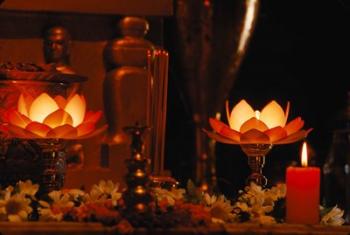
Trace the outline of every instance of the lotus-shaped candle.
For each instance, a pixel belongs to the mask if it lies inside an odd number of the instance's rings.
[[[105,130],[106,126],[96,129],[96,124],[102,115],[102,111],[96,112],[86,111],[86,102],[82,92],[82,85],[87,78],[73,74],[65,74],[44,70],[37,66],[19,63],[18,66],[0,65],[0,138],[0,164],[0,186],[14,185],[17,181],[30,179],[35,182],[40,184],[41,194],[60,189],[64,183],[66,168],[66,144],[68,139],[79,139],[91,137],[100,133]]]
[[[288,102],[285,112],[277,102],[273,100],[264,107],[261,111],[255,110],[244,100],[241,100],[230,112],[228,102],[226,105],[227,118],[230,125],[228,125],[216,119],[210,118],[210,124],[214,131],[214,132],[206,131],[207,135],[217,141],[228,144],[235,144],[240,145],[243,151],[248,157],[248,163],[252,169],[252,173],[247,180],[252,180],[261,185],[265,185],[267,183],[267,179],[262,175],[262,170],[265,160],[265,156],[272,147],[272,145],[279,144],[286,144],[295,142],[305,138],[312,129],[307,130],[303,130],[304,122],[299,116],[287,124],[290,105]]]
[[[5,118],[7,122],[3,128],[6,129],[10,137],[29,139],[43,138],[48,139],[74,139],[87,138],[97,134],[103,131],[105,127],[95,130],[95,126],[98,120],[101,118],[102,112],[86,112],[86,102],[84,96],[77,94],[72,95],[66,99],[62,96],[58,95],[53,98],[49,96],[46,92],[43,92],[34,99],[34,98],[29,95],[20,94],[18,101],[17,107],[8,111]]]

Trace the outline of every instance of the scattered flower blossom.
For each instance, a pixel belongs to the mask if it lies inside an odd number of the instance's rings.
[[[343,217],[344,213],[344,210],[339,209],[337,206],[335,206],[327,213],[321,218],[321,222],[320,223],[324,225],[331,225],[336,226],[343,225],[345,221]],[[321,210],[323,209],[322,207]]]
[[[0,216],[1,220],[7,220],[11,222],[17,222],[26,221],[28,220],[28,216],[32,211],[32,209],[30,205],[31,201],[31,200],[25,197],[25,195],[21,194],[17,194],[11,195],[12,191],[13,190],[8,190],[2,195],[4,199],[0,199]]]
[[[63,218],[64,214],[71,210],[74,206],[74,202],[72,201],[70,196],[68,193],[64,193],[61,191],[53,191],[48,194],[48,195],[52,202],[51,203],[45,202],[47,201],[40,200],[39,203],[41,207],[39,208],[40,220],[47,221],[61,221]]]
[[[174,206],[176,201],[182,200],[186,191],[183,189],[178,189],[172,188],[171,190],[163,189],[158,187],[153,189],[157,202],[164,202],[168,205],[170,206]]]
[[[87,201],[91,202],[95,202],[99,201],[102,202],[107,200],[111,200],[113,205],[116,206],[118,201],[121,197],[122,196],[121,192],[117,191],[119,190],[119,184],[115,184],[110,180],[107,181],[101,180],[98,185],[93,185],[92,190],[91,188],[90,194],[86,195],[87,197]]]
[[[37,192],[38,192],[39,186],[38,184],[31,184],[33,183],[29,180],[24,181],[26,182],[19,181],[18,183],[19,191],[20,194],[28,195],[26,196],[34,197]]]
[[[78,189],[65,189],[48,193],[46,200],[35,198],[40,187],[29,180],[17,182],[16,187],[10,186],[0,190],[0,221],[6,221],[15,222],[32,220],[38,211],[39,221],[57,221],[100,222],[106,225],[115,225],[119,231],[133,231],[133,226],[143,226],[151,224],[160,227],[168,227],[180,225],[185,226],[193,226],[208,225],[213,223],[218,224],[245,222],[263,224],[272,224],[283,221],[283,210],[276,212],[279,208],[283,208],[283,203],[286,196],[286,184],[278,184],[271,188],[264,188],[252,183],[239,192],[239,196],[236,201],[231,201],[223,195],[212,195],[199,191],[193,183],[188,183],[187,190],[173,188],[169,189],[153,188],[152,193],[154,200],[149,205],[147,221],[137,214],[126,214],[126,204],[119,189],[119,185],[109,181],[102,181],[92,187],[91,191],[87,193]],[[321,224],[337,226],[344,224],[344,211],[336,206],[332,208],[321,208]]]
[[[227,200],[225,196],[221,195],[217,197],[216,195],[210,196],[207,192],[204,196],[204,198],[206,205],[209,209],[209,211],[212,217],[212,222],[215,223],[223,223],[233,221],[235,217],[233,213],[232,214],[234,208],[231,204],[231,201]]]

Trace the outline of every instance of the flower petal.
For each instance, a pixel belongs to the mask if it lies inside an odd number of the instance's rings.
[[[60,109],[64,109],[65,105],[66,107],[67,101],[63,96],[59,95],[57,96],[55,96],[54,99],[57,104],[58,105]]]
[[[14,214],[10,214],[9,216],[8,214],[8,220],[11,222],[22,222],[22,218],[18,215]]]
[[[85,122],[91,122],[96,123],[102,116],[102,111],[95,112],[89,111],[88,111],[85,116],[84,121]]]
[[[240,131],[240,128],[242,124],[253,117],[255,117],[255,113],[251,106],[244,100],[241,100],[233,109],[231,113],[229,118],[229,122],[231,129],[233,129],[237,131]]]
[[[288,100],[285,112],[285,114],[284,127],[286,124],[288,119],[290,108],[290,103]]]
[[[307,136],[312,129],[308,129],[310,130],[301,130],[296,132],[291,135],[287,136],[287,137],[280,140],[274,143],[275,144],[287,144],[296,142],[301,140],[307,137]]]
[[[77,139],[84,139],[91,138],[98,135],[102,133],[106,130],[108,126],[106,125],[103,126],[89,134],[81,136],[78,136]]]
[[[44,124],[36,122],[32,122],[28,124],[25,129],[41,137],[46,137],[47,133],[52,129],[50,127]]]
[[[217,119],[211,118],[210,117],[209,122],[210,124],[213,129],[218,133],[223,136],[227,138],[232,139],[238,142],[239,142],[240,138],[240,133],[232,129],[222,122],[218,121]]]
[[[304,124],[304,121],[299,117],[297,117],[287,124],[284,128],[286,131],[288,136],[289,135],[290,135],[296,132],[302,128]]]
[[[273,128],[265,131],[264,133],[268,135],[270,139],[270,140],[272,143],[286,137],[287,136],[287,132],[281,127],[278,126],[278,127]]]
[[[13,137],[25,139],[41,138],[41,137],[31,132],[26,130],[26,129],[13,125],[10,124],[6,127],[8,127],[8,131],[11,137]]]
[[[62,109],[58,109],[58,110],[52,113],[44,119],[43,123],[51,127],[52,128],[66,124],[72,125],[73,121],[71,116],[66,112]]]
[[[62,126],[59,126],[53,129],[47,133],[47,137],[50,138],[58,138],[69,139],[74,138],[77,136],[77,132],[76,128],[75,128],[70,125],[66,124]]]
[[[242,134],[241,135],[240,142],[244,144],[270,144],[270,141],[269,136],[264,133],[260,131],[255,129],[252,129]]]
[[[59,109],[59,108],[54,99],[52,99],[47,93],[43,93],[35,99],[32,104],[29,111],[29,118],[33,121],[39,122],[42,123],[45,118],[50,114],[54,112]]]
[[[9,132],[7,124],[3,123],[0,123],[0,135],[3,134],[7,135]]]
[[[236,141],[232,139],[229,139],[223,136],[216,133],[211,132],[204,129],[202,130],[211,138],[217,141],[218,142],[228,144],[235,144],[239,145],[241,143],[238,141]]]
[[[31,121],[28,117],[20,113],[15,110],[10,110],[8,113],[8,118],[10,123],[14,125],[18,126],[22,128],[25,128]]]
[[[285,123],[285,114],[283,110],[279,104],[275,101],[273,100],[262,109],[260,116],[260,120],[266,124],[270,129],[274,127],[279,126],[284,127]]]
[[[95,123],[91,122],[84,122],[78,126],[77,127],[77,132],[78,134],[76,135],[81,136],[86,135],[92,132],[93,130],[94,132],[95,127]]]
[[[230,114],[229,103],[230,102],[226,101],[226,111],[227,119],[229,123],[229,126],[232,127],[233,125],[232,123],[231,125],[230,118]]]
[[[30,106],[33,101],[33,98],[30,96],[26,96],[26,99],[22,93],[19,97],[17,105],[18,112],[19,112],[24,115],[28,117],[29,116],[28,111],[28,110]]]
[[[268,128],[266,124],[254,117],[252,118],[251,118],[244,123],[243,124],[240,129],[240,132],[243,133],[244,133],[252,129],[254,129],[258,130],[262,132],[266,131]]]
[[[66,112],[70,114],[73,120],[73,127],[75,127],[82,123],[84,119],[85,114],[86,106],[85,98],[84,97],[77,94],[75,94],[68,102],[65,108],[64,109]]]

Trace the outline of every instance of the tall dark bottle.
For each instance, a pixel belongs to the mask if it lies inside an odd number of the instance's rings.
[[[323,183],[324,187],[323,192],[323,203],[328,207],[336,205],[345,210],[345,217],[346,223],[350,223],[350,92],[347,93],[347,102],[346,106],[342,111],[336,121],[334,129],[332,133],[332,140],[326,160],[323,166]]]

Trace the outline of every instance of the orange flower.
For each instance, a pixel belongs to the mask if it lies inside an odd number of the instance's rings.
[[[86,102],[84,97],[77,94],[67,99],[61,96],[51,97],[46,93],[43,93],[34,99],[32,97],[21,94],[18,100],[17,109],[9,110],[6,115],[8,132],[10,136],[20,138],[46,138],[71,139],[88,138],[105,130],[105,126],[95,131],[95,125],[102,115],[102,111],[96,112],[86,112]]]
[[[191,217],[191,219],[192,223],[197,224],[210,224],[211,218],[210,212],[204,206],[190,203],[178,202],[176,202],[175,206],[175,210],[183,211],[187,211]]]
[[[241,100],[232,110],[230,114],[228,104],[226,105],[227,117],[229,124],[229,126],[218,120],[210,118],[209,122],[215,133],[207,131],[208,136],[220,142],[230,144],[283,144],[292,143],[304,138],[305,138],[312,129],[307,130],[303,130],[304,122],[299,116],[287,124],[287,120],[290,106],[288,102],[285,112],[277,102],[273,100],[260,111],[258,110],[254,111],[250,105],[245,100]]]
[[[84,221],[95,220],[108,223],[112,222],[114,222],[110,224],[114,224],[121,219],[119,212],[115,210],[112,208],[108,208],[103,205],[103,203],[86,203],[88,204],[83,204],[78,207],[75,207],[73,211],[72,210],[72,215],[79,221]]]

